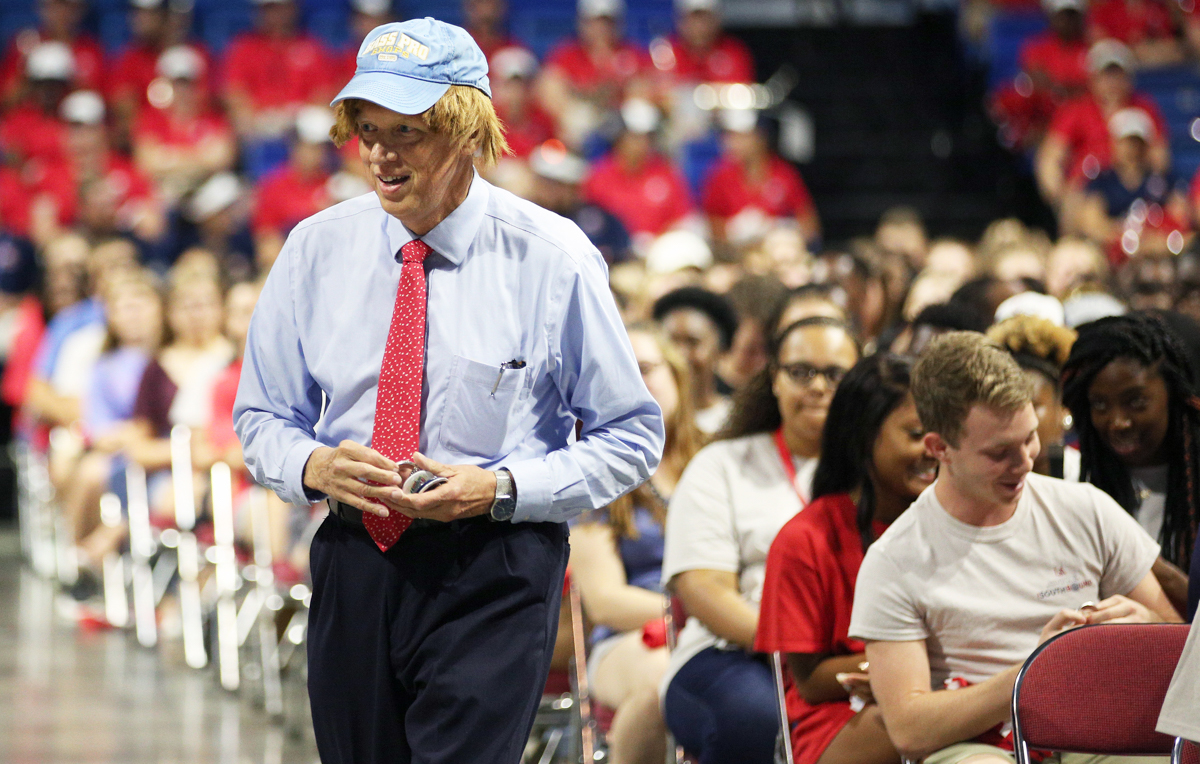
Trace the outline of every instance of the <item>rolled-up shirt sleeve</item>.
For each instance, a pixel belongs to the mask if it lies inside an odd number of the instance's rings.
[[[292,273],[296,255],[288,242],[269,274],[251,320],[234,413],[235,429],[244,451],[245,463],[258,483],[271,489],[286,502],[302,506],[325,497],[304,488],[303,475],[308,458],[315,449],[324,445],[314,438],[314,428],[321,414],[322,391],[308,371],[296,320]]]
[[[565,404],[582,423],[579,440],[541,457],[503,465],[511,471],[517,491],[517,507],[512,521],[565,521],[581,512],[602,507],[641,484],[653,474],[663,454],[665,431],[661,411],[644,384],[626,332],[608,286],[605,266],[598,252],[592,251],[567,276],[569,281],[557,294],[562,303],[547,331],[549,356],[555,381]]]

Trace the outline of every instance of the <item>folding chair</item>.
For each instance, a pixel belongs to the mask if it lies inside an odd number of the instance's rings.
[[[1200,764],[1200,743],[1182,738],[1176,738],[1172,751],[1171,764]]]
[[[195,535],[196,511],[191,452],[191,429],[183,425],[176,425],[170,432],[171,467],[174,495],[176,525],[179,533],[177,552],[179,578],[179,600],[185,661],[191,668],[203,668],[209,663],[204,639],[203,612],[200,594],[199,575],[202,560]]]
[[[138,642],[144,647],[153,647],[157,644],[158,636],[156,609],[157,600],[152,561],[157,550],[150,522],[146,475],[144,470],[138,463],[129,462],[125,471],[128,511],[132,590],[135,630]]]
[[[220,683],[226,690],[235,691],[240,686],[239,651],[237,628],[237,604],[235,598],[240,585],[235,547],[232,477],[232,473],[228,464],[218,462],[211,467],[211,490],[216,574],[215,579],[217,597],[214,632]]]
[[[786,699],[786,687],[782,653],[776,651],[770,654],[774,683],[778,716],[780,723],[780,730],[777,740],[775,759],[777,764],[794,764],[794,755],[789,734],[790,728]]]
[[[1017,764],[1030,763],[1030,749],[1093,754],[1132,756],[1170,755],[1174,745],[1173,738],[1154,731],[1163,700],[1188,634],[1188,624],[1101,624],[1076,628],[1053,636],[1032,653],[1023,665],[1015,682],[1012,704],[1013,741]]]

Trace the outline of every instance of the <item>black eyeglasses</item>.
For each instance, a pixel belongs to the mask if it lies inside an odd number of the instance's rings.
[[[789,364],[781,364],[777,367],[788,376],[790,380],[799,385],[806,387],[811,386],[817,376],[822,376],[830,387],[837,387],[849,370],[839,366],[829,366],[821,368],[805,362],[797,362]]]

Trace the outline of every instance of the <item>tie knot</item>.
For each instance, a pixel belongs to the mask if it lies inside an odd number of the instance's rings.
[[[415,239],[402,246],[401,250],[402,262],[408,262],[421,263],[429,253],[433,251],[431,247],[421,240]]]

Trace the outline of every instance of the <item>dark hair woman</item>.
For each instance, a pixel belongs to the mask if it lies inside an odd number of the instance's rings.
[[[811,501],[811,477],[821,450],[821,432],[835,389],[860,355],[849,326],[838,320],[819,316],[793,322],[772,339],[769,365],[736,393],[730,423],[718,441],[701,450],[686,469],[670,502],[662,575],[690,615],[668,665],[664,706],[667,725],[681,745],[700,756],[701,761],[771,762],[778,725],[771,671],[753,654],[767,550],[779,529]]]
[[[821,454],[814,478],[812,503],[779,531],[768,553],[756,648],[763,652],[785,652],[794,683],[787,705],[796,764],[891,763],[900,759],[889,739],[876,705],[855,714],[850,696],[866,692],[866,677],[860,665],[865,659],[863,643],[848,636],[855,580],[866,549],[936,477],[936,462],[924,449],[924,433],[909,391],[911,360],[899,356],[880,354],[861,360],[846,376],[834,395],[825,424]]]
[[[1081,451],[1081,477],[1113,496],[1161,545],[1163,559],[1186,570],[1191,562],[1200,502],[1200,407],[1194,371],[1179,338],[1157,314],[1133,313],[1124,316],[1104,318],[1079,327],[1079,334],[1063,370],[1063,400],[1072,413]],[[1160,561],[1153,569],[1174,605],[1184,599],[1185,577]],[[1188,609],[1189,619],[1195,612],[1195,598],[1191,596]]]

